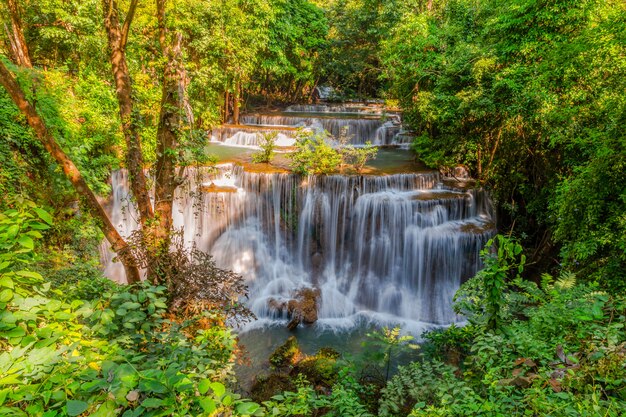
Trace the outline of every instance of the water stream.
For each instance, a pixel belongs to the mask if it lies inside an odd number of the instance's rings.
[[[174,221],[176,227],[184,227],[185,240],[212,254],[220,267],[230,269],[244,276],[250,288],[249,306],[260,319],[254,324],[259,327],[272,322],[284,322],[287,318],[269,308],[269,300],[290,300],[296,290],[303,287],[320,288],[319,325],[334,328],[351,328],[363,321],[400,324],[416,333],[428,326],[448,324],[457,320],[451,308],[452,296],[462,281],[475,273],[479,265],[478,252],[492,233],[492,213],[488,199],[483,191],[454,189],[442,185],[438,173],[413,173],[376,176],[348,176],[338,175],[302,177],[287,173],[248,173],[240,166],[228,164],[220,167],[218,174],[194,173],[187,184],[179,190],[176,202]],[[128,184],[125,171],[113,173],[114,197],[111,208],[122,231],[127,233],[137,226],[132,209],[121,210],[128,196]],[[123,272],[120,266],[105,259],[106,273],[121,280]]]
[[[376,105],[368,105],[361,103],[341,104],[293,105],[282,111],[276,111],[246,114],[241,116],[239,125],[227,125],[214,129],[212,133],[212,141],[236,146],[257,147],[259,135],[273,132],[277,133],[277,146],[293,146],[298,128],[308,129],[319,132],[327,131],[334,137],[338,137],[343,133],[347,134],[350,143],[354,145],[363,145],[369,142],[375,145],[409,145],[410,137],[402,134],[402,127],[400,115],[396,112],[387,112],[383,107]]]
[[[372,172],[385,173],[374,175],[335,175],[303,177],[286,172],[253,172],[234,163],[221,164],[215,173],[204,170],[188,170],[188,181],[177,190],[174,212],[174,226],[183,229],[186,242],[213,255],[218,266],[242,274],[249,287],[248,305],[259,319],[240,331],[249,336],[243,337],[262,351],[264,358],[286,337],[284,329],[289,319],[284,312],[272,308],[270,304],[289,301],[300,288],[317,288],[321,294],[318,304],[318,321],[311,327],[298,328],[300,339],[341,345],[342,335],[362,334],[371,326],[402,326],[403,330],[418,336],[425,330],[459,321],[452,309],[452,297],[462,282],[475,274],[480,266],[479,251],[494,232],[492,207],[485,191],[446,185],[438,172],[403,170],[412,161],[408,151],[385,149],[380,160],[370,165]],[[354,144],[374,140],[385,124],[390,122],[399,132],[398,119],[383,118],[381,109],[349,105],[344,107],[299,106],[280,113],[243,115],[246,126],[225,126],[213,132],[213,140],[243,146],[255,146],[258,132],[277,131],[284,141],[292,140],[296,125],[318,125],[333,132],[345,126],[352,130]],[[136,213],[130,203],[127,172],[117,171],[111,177],[113,191],[108,208],[114,222],[125,236],[138,227]],[[102,259],[107,276],[124,282],[123,267],[111,261],[111,252],[103,244]],[[228,147],[229,160],[239,152],[249,158],[249,150]]]

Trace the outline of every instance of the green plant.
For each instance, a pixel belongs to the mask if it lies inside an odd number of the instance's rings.
[[[261,149],[261,151],[253,154],[252,157],[252,161],[256,163],[271,163],[275,155],[275,150],[276,146],[275,144],[277,136],[277,132],[270,132],[264,133],[257,134],[258,140],[258,145]]]
[[[362,343],[366,347],[368,346],[373,348],[372,359],[380,363],[384,369],[384,378],[385,382],[389,380],[392,360],[400,354],[416,350],[420,347],[417,344],[411,343],[415,338],[410,335],[401,335],[401,330],[399,326],[392,329],[385,327],[378,331],[374,331],[367,334],[369,340]]]
[[[219,312],[204,312],[181,319],[167,314],[167,292],[165,287],[143,283],[132,286],[119,286],[96,276],[89,278],[94,282],[78,284],[80,288],[53,289],[46,279],[28,268],[36,261],[34,242],[42,237],[40,231],[48,229],[53,218],[29,201],[17,201],[14,208],[0,213],[0,414],[18,416],[35,415],[58,416],[77,416],[86,413],[95,416],[207,415],[216,416],[225,411],[244,416],[258,413],[261,407],[227,391],[224,384],[230,377],[235,344],[234,336],[227,328],[213,324],[220,321]]]
[[[343,162],[353,169],[359,174],[362,172],[365,165],[368,161],[375,158],[378,152],[378,147],[374,146],[369,142],[367,142],[364,147],[359,147],[351,145],[343,146],[340,151],[343,157]]]
[[[294,172],[304,175],[308,175],[312,174],[319,175],[329,174],[337,171],[342,159],[340,153],[329,144],[330,136],[325,132],[321,133],[312,131],[300,130],[297,135],[296,144],[296,151],[289,155],[292,161],[291,165]]]
[[[484,266],[475,276],[462,286],[455,296],[455,312],[466,315],[470,322],[482,325],[488,330],[497,331],[501,329],[504,317],[505,291],[510,282],[514,279],[519,280],[526,261],[521,245],[514,240],[502,235],[498,235],[494,238],[489,240],[481,252],[481,256]]]

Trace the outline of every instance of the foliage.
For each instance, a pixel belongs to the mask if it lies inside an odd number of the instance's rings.
[[[277,136],[276,131],[271,133],[265,133],[257,134],[259,138],[259,146],[261,149],[261,151],[253,154],[252,157],[253,162],[258,163],[271,163],[275,155],[275,150],[276,146],[275,143]]]
[[[403,2],[395,1],[365,0],[337,0],[329,3],[327,14],[330,25],[328,40],[328,46],[325,50],[323,68],[325,77],[330,84],[342,91],[343,96],[364,98],[377,96],[380,92],[382,85],[380,78],[383,68],[381,64],[381,54],[382,40],[386,38],[397,20],[403,7]]]
[[[255,83],[251,85],[251,92],[264,95],[268,102],[272,100],[293,101],[307,99],[321,76],[322,54],[326,47],[327,41],[328,23],[322,9],[309,0],[272,0],[272,7],[275,13],[269,22],[268,33],[269,40],[266,47],[258,54],[259,65],[254,74]]]
[[[357,174],[361,174],[365,166],[368,161],[375,158],[378,152],[378,148],[369,142],[367,142],[364,147],[350,146],[343,146],[340,151],[343,159],[343,163],[346,164],[356,171]]]
[[[201,325],[209,313],[200,314],[183,321],[166,317],[166,288],[144,284],[121,287],[97,277],[73,290],[73,286],[64,287],[65,291],[55,289],[40,275],[27,269],[35,259],[35,242],[52,222],[51,215],[28,202],[23,202],[0,215],[0,316],[0,385],[0,410],[2,414],[16,416],[39,415],[76,416],[87,412],[97,416],[129,415],[200,414],[214,415],[225,410],[233,410],[238,415],[252,415],[260,407],[228,392],[222,382],[229,376],[235,343],[230,331],[220,326],[208,327]],[[77,295],[88,296],[81,300]]]
[[[326,131],[321,132],[300,129],[296,137],[296,151],[288,155],[292,161],[291,166],[294,172],[304,175],[313,174],[317,175],[332,174],[349,168],[358,174],[361,174],[366,163],[377,155],[379,149],[368,142],[363,148],[348,144],[349,139],[343,131],[336,139]]]
[[[318,394],[305,380],[301,378],[297,379],[296,384],[298,388],[297,392],[286,392],[275,396],[270,400],[263,403],[268,415],[277,416],[291,416],[295,415],[312,416],[340,417],[373,417],[364,407],[353,387],[356,383],[349,376],[343,383],[333,386],[331,394],[327,396]]]
[[[455,327],[425,335],[426,340],[457,354],[455,358],[441,354],[441,350],[424,347],[427,354],[422,361],[413,363],[401,369],[384,390],[380,405],[381,415],[429,416],[433,415],[486,416],[550,415],[559,416],[581,415],[598,416],[619,416],[626,405],[626,331],[622,320],[626,317],[626,298],[622,295],[610,295],[589,284],[576,284],[573,274],[563,273],[557,280],[545,274],[541,286],[515,278],[502,288],[499,323],[500,333],[485,332],[472,323],[465,331]],[[482,290],[464,288],[460,294],[462,310],[468,313],[468,322],[486,325],[494,312],[485,307],[471,311],[465,308],[470,294],[487,299]],[[506,265],[515,258],[515,243],[503,241],[504,250],[499,254],[506,259],[502,264],[507,272],[512,272]]]
[[[330,145],[330,135],[325,132],[320,132],[301,130],[297,132],[296,145],[296,151],[289,155],[292,161],[292,169],[297,173],[304,175],[314,174],[319,175],[329,174],[337,171],[341,161],[341,154]]]
[[[481,256],[484,266],[469,282],[465,283],[455,296],[455,310],[459,313],[468,316],[472,324],[484,326],[488,330],[496,331],[500,330],[506,303],[505,296],[505,290],[511,281],[520,282],[526,258],[522,253],[522,246],[512,239],[502,235],[498,235],[494,238],[489,240],[481,252]],[[475,318],[485,319],[482,323],[471,321]]]
[[[398,326],[392,329],[385,327],[379,331],[375,331],[367,334],[369,341],[363,342],[365,347],[368,345],[374,348],[374,355],[371,359],[379,363],[384,369],[384,381],[388,381],[390,374],[392,359],[404,352],[408,352],[412,350],[418,349],[418,345],[411,343],[414,338],[410,335],[401,335],[401,330]]]
[[[504,227],[511,227],[546,260],[553,255],[550,238],[562,245],[561,257],[569,268],[580,270],[585,279],[596,280],[606,286],[621,288],[624,281],[624,211],[624,137],[623,128],[626,102],[623,95],[626,67],[623,59],[626,31],[626,10],[620,2],[553,0],[538,1],[516,0],[508,2],[492,1],[449,0],[439,4],[429,13],[418,7],[406,9],[383,43],[382,58],[393,96],[399,99],[416,137],[413,147],[421,159],[434,168],[462,164],[470,168],[471,174],[488,186],[499,207],[499,220]]]

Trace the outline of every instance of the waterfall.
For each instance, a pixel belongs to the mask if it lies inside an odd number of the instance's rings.
[[[404,145],[408,143],[406,137],[402,138],[398,135],[401,131],[401,119],[399,113],[386,111],[381,104],[355,103],[345,103],[343,104],[326,104],[292,105],[282,112],[256,113],[245,114],[240,117],[240,125],[224,125],[214,129],[211,134],[212,140],[226,145],[252,147],[258,147],[258,135],[273,132],[278,133],[277,146],[288,147],[294,145],[296,132],[299,127],[319,132],[326,131],[336,138],[346,131],[351,145],[365,145],[368,141],[375,145]]]
[[[335,327],[350,327],[362,319],[385,323],[401,323],[408,329],[417,329],[426,324],[449,324],[457,319],[451,308],[452,297],[462,281],[472,276],[479,266],[479,251],[493,233],[491,205],[483,191],[455,189],[443,186],[438,173],[418,173],[381,176],[350,176],[336,175],[303,177],[287,173],[251,173],[238,166],[224,165],[214,174],[195,172],[177,193],[174,221],[175,227],[184,227],[185,240],[212,254],[219,266],[242,274],[250,287],[249,306],[260,319],[260,323],[273,322],[280,317],[268,307],[268,300],[289,300],[295,290],[304,287],[320,288],[319,324]],[[126,174],[121,170],[113,175],[114,196],[111,210],[118,211],[128,190]],[[125,233],[137,226],[132,216],[116,219]],[[105,262],[107,274],[113,273],[111,262]]]
[[[242,115],[240,119],[246,125],[309,127],[315,130],[324,130],[330,133],[332,136],[337,137],[345,130],[350,138],[350,144],[365,144],[365,142],[370,141],[375,137],[376,132],[384,123],[381,118],[377,117],[369,118],[364,116],[358,117],[335,117],[323,115],[296,115],[287,112],[279,114],[254,114]]]

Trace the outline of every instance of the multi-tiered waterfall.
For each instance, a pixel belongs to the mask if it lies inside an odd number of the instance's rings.
[[[451,308],[452,297],[462,281],[475,273],[479,265],[478,252],[492,233],[490,204],[483,191],[455,189],[443,186],[438,173],[416,173],[379,176],[348,176],[338,175],[302,177],[286,173],[253,173],[232,165],[220,166],[218,173],[190,175],[191,180],[178,191],[175,210],[175,226],[184,228],[185,240],[214,255],[219,267],[230,269],[245,276],[250,288],[249,305],[260,319],[258,323],[275,322],[284,318],[269,308],[269,300],[288,300],[299,287],[314,287],[320,289],[319,324],[337,327],[350,327],[362,319],[388,323],[398,323],[417,332],[426,324],[446,324],[456,320]],[[116,172],[112,178],[114,193],[113,206],[119,212],[129,188],[124,172]],[[132,210],[127,210],[125,220],[118,216],[116,220],[126,232],[133,227]],[[113,276],[123,271],[109,263],[107,272]]]
[[[277,136],[277,145],[285,147],[293,146],[298,128],[309,129],[315,131],[328,131],[334,138],[346,133],[350,144],[357,145],[363,145],[369,142],[375,145],[401,145],[410,143],[410,137],[401,134],[401,125],[399,113],[385,111],[383,107],[357,103],[336,105],[323,104],[313,105],[296,105],[288,107],[285,111],[247,114],[240,117],[240,125],[225,125],[213,130],[211,140],[229,145],[253,147],[258,145],[259,135],[275,132]]]

